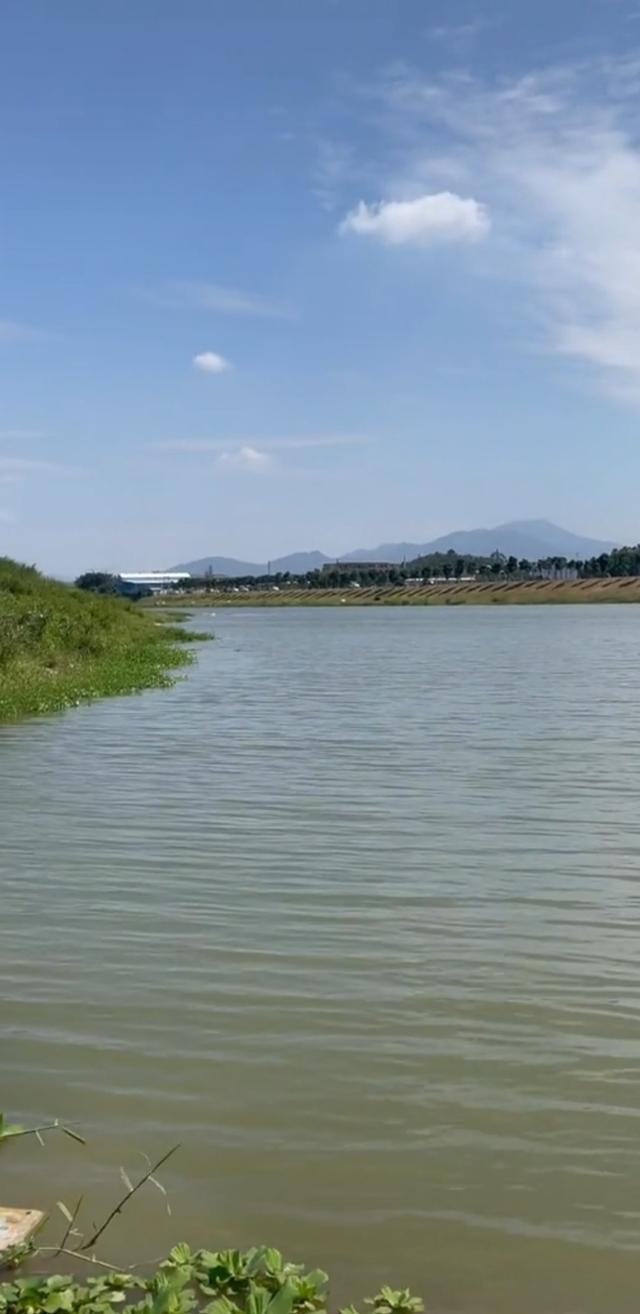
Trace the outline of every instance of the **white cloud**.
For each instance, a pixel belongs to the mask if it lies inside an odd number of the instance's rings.
[[[178,280],[169,283],[163,288],[154,292],[144,293],[145,299],[150,300],[155,304],[177,308],[188,307],[226,314],[272,319],[292,320],[296,318],[296,314],[290,307],[276,303],[261,295],[214,283],[191,280]]]
[[[365,445],[371,441],[366,435],[358,434],[330,434],[304,437],[286,437],[269,440],[266,445],[281,449],[298,450],[325,448],[339,448]]]
[[[51,473],[60,468],[51,462],[34,459],[0,456],[0,479],[9,479],[13,480],[33,474],[44,474]]]
[[[7,319],[0,319],[0,341],[10,342],[13,341],[28,340],[33,338],[39,336],[38,332],[29,326],[13,320]]]
[[[313,172],[313,192],[320,205],[326,210],[331,210],[336,207],[342,189],[346,182],[353,179],[356,168],[353,147],[348,144],[327,139],[321,139],[317,144],[317,155]]]
[[[218,465],[256,473],[264,472],[270,465],[272,459],[268,453],[249,445],[244,445],[234,451],[223,451],[218,458]]]
[[[365,435],[359,434],[331,434],[294,437],[246,439],[245,444],[249,447],[259,444],[260,449],[277,450],[300,450],[322,448],[336,448],[365,445],[372,440]],[[156,445],[158,450],[178,453],[182,452],[195,454],[228,450],[231,439],[207,438],[187,438],[166,441]]]
[[[30,429],[11,428],[9,429],[0,430],[0,441],[33,441],[42,439],[48,436],[45,431]]]
[[[464,198],[449,191],[420,195],[413,200],[380,202],[370,205],[362,201],[346,217],[340,226],[340,232],[374,237],[390,245],[410,245],[427,246],[442,242],[476,241],[486,236],[490,225],[487,207],[472,198]]]
[[[15,516],[13,512],[7,508],[0,507],[0,523],[9,524],[15,522]]]
[[[0,486],[6,486],[19,484],[33,477],[54,476],[69,468],[49,461],[27,458],[0,455]]]
[[[225,372],[231,368],[229,363],[224,357],[217,353],[212,351],[206,351],[196,355],[193,359],[193,366],[201,372],[212,375],[218,375]]]
[[[467,47],[488,28],[495,25],[496,20],[483,17],[479,17],[470,21],[457,24],[444,24],[432,26],[426,30],[426,35],[428,39],[448,45],[454,50]]]
[[[640,94],[640,59],[631,57],[553,66],[517,79],[482,82],[465,73],[428,80],[404,67],[395,67],[370,95],[383,116],[388,188],[409,196],[435,180],[434,159],[443,158],[456,172],[456,186],[472,193],[481,187],[492,217],[493,240],[485,262],[485,272],[517,286],[518,306],[526,310],[551,351],[595,371],[608,392],[640,402],[640,145],[637,132],[637,105]],[[351,230],[372,233],[388,241],[410,239],[387,207],[359,207],[345,222]]]

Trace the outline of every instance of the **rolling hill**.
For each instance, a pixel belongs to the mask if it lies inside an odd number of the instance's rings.
[[[436,552],[454,551],[471,555],[488,556],[495,551],[531,560],[553,556],[564,556],[570,559],[584,559],[609,551],[618,544],[612,541],[603,541],[575,534],[544,519],[508,522],[495,527],[456,531],[423,543],[409,542],[383,543],[374,548],[360,548],[342,555],[342,560],[400,563]],[[194,575],[212,574],[233,577],[267,574],[268,562],[257,563],[219,556],[211,556],[181,563],[171,569],[188,571]],[[286,572],[301,574],[317,569],[335,559],[317,551],[297,552],[271,561],[271,573]]]
[[[203,576],[208,573],[230,577],[267,575],[269,562],[258,563],[220,556],[210,556],[182,563],[169,569],[180,571],[186,571],[197,576]],[[294,553],[284,557],[273,559],[270,564],[272,574],[281,573],[303,574],[319,568],[333,559],[318,551]]]
[[[611,541],[602,541],[575,534],[546,520],[511,521],[495,527],[455,531],[424,543],[397,543],[383,544],[375,549],[359,549],[348,555],[348,560],[384,560],[394,562],[409,560],[432,553],[453,550],[460,553],[488,556],[494,551],[532,560],[557,555],[569,558],[584,559],[609,551],[618,544]]]

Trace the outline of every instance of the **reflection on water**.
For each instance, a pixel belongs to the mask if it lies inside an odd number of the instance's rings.
[[[182,1141],[182,1151],[165,1173],[174,1218],[163,1217],[160,1196],[142,1196],[110,1235],[116,1258],[154,1257],[178,1237],[214,1244],[270,1242],[333,1273],[338,1296],[359,1297],[387,1278],[416,1285],[434,1308],[490,1311],[627,1310],[636,1302],[639,1240],[640,920],[640,691],[637,678],[640,610],[606,607],[485,610],[226,611],[206,620],[219,639],[202,649],[198,667],[175,690],[89,706],[67,716],[0,730],[0,993],[3,1001],[1,1105],[22,1118],[60,1115],[81,1124],[91,1146],[21,1144],[2,1154],[5,1202],[40,1206],[86,1188],[95,1214],[115,1198],[118,1166]]]

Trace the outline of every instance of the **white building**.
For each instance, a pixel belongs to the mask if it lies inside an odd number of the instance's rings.
[[[166,572],[151,571],[147,572],[122,572],[118,577],[118,586],[123,594],[129,594],[143,592],[160,593],[169,591],[176,588],[180,583],[191,578],[190,572]]]

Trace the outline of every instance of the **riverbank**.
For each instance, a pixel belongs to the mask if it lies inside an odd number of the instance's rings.
[[[640,576],[569,581],[487,581],[408,585],[391,585],[341,589],[296,588],[283,586],[278,590],[255,590],[245,593],[234,593],[221,590],[198,593],[185,593],[179,602],[182,607],[258,607],[354,605],[433,606],[471,605],[475,606],[616,603],[640,603]],[[169,605],[166,598],[156,598],[147,605],[154,607]]]
[[[182,645],[196,637],[173,625],[169,626],[119,598],[98,596],[46,578],[33,568],[6,559],[0,559],[0,723],[56,711],[93,699],[169,685],[174,677],[172,673],[192,660]]]

